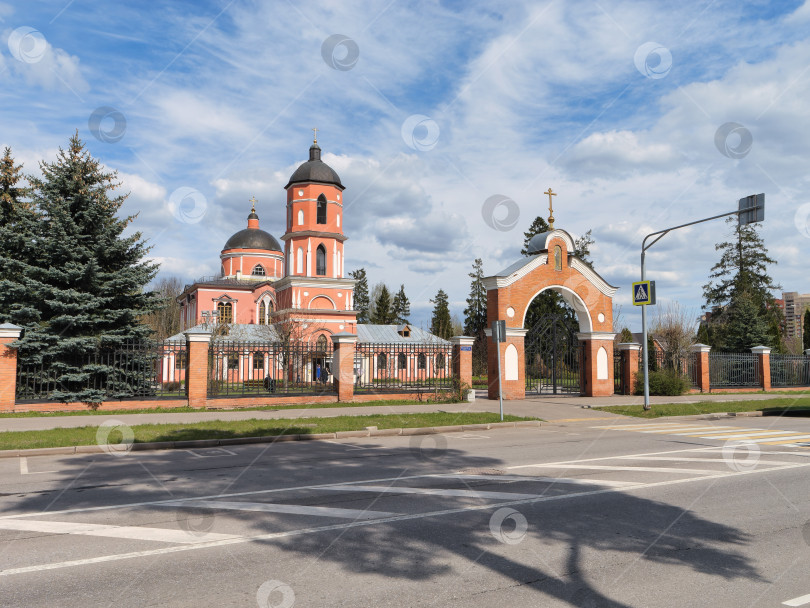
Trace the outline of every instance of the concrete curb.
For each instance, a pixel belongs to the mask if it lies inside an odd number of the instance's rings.
[[[333,440],[337,439],[400,436],[408,436],[462,432],[478,430],[493,430],[511,428],[541,427],[540,421],[520,421],[518,422],[503,422],[483,424],[412,428],[398,428],[373,430],[345,431],[333,433],[327,433],[249,437],[218,439],[192,440],[169,442],[156,442],[134,443],[129,448],[133,451],[189,449],[277,442],[319,440]],[[0,450],[0,458],[101,453],[106,451],[104,445],[91,445],[13,450]],[[126,450],[121,450],[117,454],[122,454]]]

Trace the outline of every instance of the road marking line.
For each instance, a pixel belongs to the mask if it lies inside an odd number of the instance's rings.
[[[320,488],[326,490],[349,492],[366,492],[428,495],[456,497],[503,499],[505,500],[522,499],[526,499],[538,496],[537,494],[514,493],[455,489],[433,488],[422,488],[395,486],[334,485]]]
[[[685,462],[709,462],[721,464],[725,464],[725,461],[721,458],[700,458],[678,457],[646,457],[642,458],[620,457],[623,459],[645,461],[662,461]],[[760,459],[757,464],[778,465],[789,465],[796,464],[795,462],[785,461],[766,460]]]
[[[351,519],[365,519],[389,517],[397,515],[398,513],[313,506],[271,503],[205,500],[191,501],[184,500],[158,505],[162,506],[188,508],[205,508],[217,510],[229,510],[265,512],[342,518]]]
[[[532,465],[523,465],[514,468],[555,468],[578,469],[608,470],[613,471],[635,471],[650,472],[673,473],[687,473],[710,474],[716,474],[717,470],[691,469],[687,469],[663,467],[645,467],[623,466],[582,465],[570,464],[553,465],[537,464]],[[718,463],[724,463],[721,459]]]
[[[614,481],[578,478],[568,478],[536,476],[498,475],[465,475],[461,474],[449,475],[437,475],[434,477],[467,480],[493,480],[511,482],[545,482],[565,484],[584,485],[601,485],[611,487],[637,486],[639,482]]]
[[[83,507],[53,511],[39,511],[28,513],[13,514],[0,516],[0,520],[35,517],[45,514],[54,515],[117,509],[123,509],[148,506],[157,506],[166,502],[176,502],[177,498],[147,501],[90,507]],[[304,486],[298,486],[212,495],[195,496],[179,500],[195,500],[228,498],[240,496],[250,496],[273,493],[317,489],[327,486],[333,486],[337,484],[315,484]],[[633,456],[645,456],[680,453],[705,452],[712,452],[721,450],[722,446],[702,446],[673,450],[669,450],[637,454]],[[358,482],[346,482],[340,485],[362,484],[398,481],[409,479],[423,479],[435,477],[436,473],[425,475],[401,476],[363,480]],[[621,456],[609,456],[586,459],[571,460],[548,463],[548,465],[587,462],[593,462],[617,459]],[[506,467],[507,470],[522,467]]]
[[[780,438],[777,436],[789,436],[794,434],[788,431],[759,431],[757,432],[753,432],[715,436],[714,434],[708,435],[702,434],[694,436],[702,438],[714,438],[726,440],[729,439],[739,439],[752,438],[757,439],[762,438],[765,436],[770,436],[774,438]]]
[[[774,430],[769,431],[767,430],[753,429],[749,431],[742,431],[738,429],[733,431],[701,432],[678,433],[674,436],[694,436],[705,437],[718,436],[720,439],[726,436],[730,437],[735,435],[742,436],[768,434],[790,434],[795,432],[790,431]]]
[[[272,533],[250,537],[242,537],[189,545],[181,545],[152,550],[102,556],[91,558],[16,568],[0,571],[1,576],[36,572],[157,555],[162,555],[200,549],[255,542],[262,542],[281,538],[380,524],[482,511],[509,506],[524,505],[612,493],[617,490],[604,488],[590,491],[552,496],[543,496],[497,504],[477,505],[416,514],[406,514],[387,518],[357,521],[311,528]],[[706,477],[697,477],[640,484],[634,488],[629,488],[623,491],[631,492],[640,489],[645,489],[729,477],[724,473]],[[732,472],[730,476],[762,474],[776,469],[755,469],[746,471]],[[810,463],[804,463],[782,468],[803,468],[810,467]]]
[[[237,535],[209,533],[198,537],[182,530],[131,526],[121,526],[97,524],[50,521],[15,520],[9,519],[0,522],[0,529],[58,534],[94,536],[124,539],[189,544],[237,538],[243,538]]]
[[[796,598],[783,602],[783,605],[794,607],[802,606],[810,603],[810,594],[809,594]]]
[[[770,445],[777,445],[788,444],[798,440],[810,439],[810,435],[798,435],[792,436],[788,435],[784,435],[779,437],[757,438],[745,440],[748,443],[754,443]]]
[[[685,427],[687,428],[681,428],[665,430],[643,431],[639,431],[645,433],[653,433],[679,435],[686,435],[694,433],[715,433],[719,434],[724,433],[737,433],[744,432],[741,428],[721,427],[697,427],[691,428]]]
[[[59,471],[39,471],[33,473],[29,472],[28,463],[28,458],[21,455],[19,464],[20,468],[20,474],[23,475],[39,474],[50,473],[56,473]]]

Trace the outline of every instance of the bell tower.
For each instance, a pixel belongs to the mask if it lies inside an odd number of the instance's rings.
[[[321,327],[332,333],[344,331],[356,333],[356,317],[352,301],[354,280],[345,277],[344,260],[344,244],[347,239],[343,232],[343,185],[337,173],[321,160],[321,149],[315,136],[309,150],[309,159],[297,168],[286,185],[286,230],[283,236],[285,259],[284,278],[276,283],[280,306],[310,328]]]

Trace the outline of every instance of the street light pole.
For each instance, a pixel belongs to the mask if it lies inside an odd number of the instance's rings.
[[[649,234],[643,238],[641,254],[641,281],[646,281],[646,265],[645,261],[646,251],[648,249],[671,231],[701,223],[733,215],[737,215],[739,219],[739,226],[764,221],[764,194],[750,196],[739,200],[738,210],[683,224]],[[648,334],[646,309],[648,305],[642,304],[643,346],[644,398],[643,410],[650,410],[649,395],[648,359]],[[647,245],[647,240],[652,236],[656,237]]]

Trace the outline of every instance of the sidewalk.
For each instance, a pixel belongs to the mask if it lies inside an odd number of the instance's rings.
[[[214,420],[275,419],[293,419],[303,417],[323,417],[440,412],[499,412],[499,401],[486,399],[486,391],[478,390],[476,402],[470,403],[393,406],[370,406],[339,408],[302,408],[278,410],[240,410],[145,414],[137,414],[18,418],[0,418],[0,431],[24,431],[87,426],[97,426],[108,419],[117,418],[129,425],[169,423],[190,423]],[[594,407],[616,405],[641,404],[644,398],[633,396],[587,397],[543,395],[530,397],[523,400],[504,401],[504,413],[521,416],[535,416],[552,423],[614,418],[627,421],[627,417],[587,408],[582,406]],[[677,397],[650,397],[651,403],[693,403],[701,401],[732,401],[769,399],[789,396],[768,394],[717,394],[713,395],[688,395]]]

